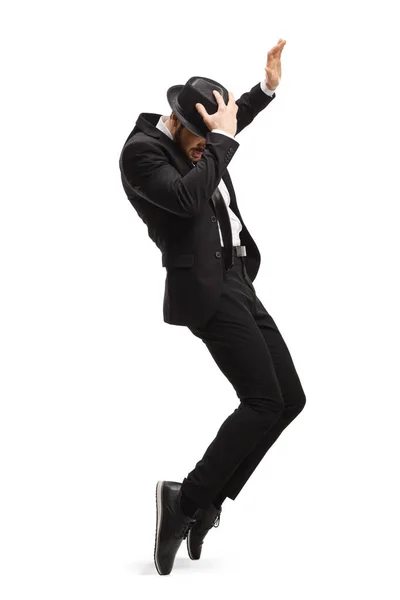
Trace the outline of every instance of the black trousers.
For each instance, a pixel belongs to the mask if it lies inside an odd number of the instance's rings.
[[[188,327],[193,334],[204,342],[219,368],[231,383],[240,401],[238,406],[221,425],[214,439],[199,462],[182,482],[182,491],[200,507],[206,507],[219,494],[235,499],[268,450],[287,426],[301,411],[305,404],[305,395],[288,348],[273,319],[259,299],[246,270],[246,257],[234,256],[234,267],[224,272],[223,289],[215,313],[203,327]]]

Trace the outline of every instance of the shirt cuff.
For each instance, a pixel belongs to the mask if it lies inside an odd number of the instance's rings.
[[[270,96],[272,96],[275,92],[275,90],[271,90],[266,86],[265,81],[261,81],[260,84],[260,86],[264,93]]]
[[[216,129],[214,129],[210,131],[213,131],[211,132],[219,133],[223,134],[233,139],[235,139],[236,138],[232,135],[222,130]]]

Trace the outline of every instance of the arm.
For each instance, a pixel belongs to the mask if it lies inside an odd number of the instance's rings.
[[[277,43],[268,53],[267,58],[267,62],[265,70],[266,74],[266,80],[260,84],[255,86],[248,92],[243,94],[236,102],[239,108],[237,112],[237,128],[236,135],[248,125],[252,122],[256,115],[267,106],[275,97],[274,91],[280,82],[282,72],[281,67],[281,57],[282,51],[287,41],[280,38]]]
[[[264,93],[270,96],[273,96],[274,94],[274,89],[269,89],[267,86],[265,81],[261,81],[260,84],[260,86]]]
[[[270,95],[264,92],[259,82],[258,84],[252,87],[250,91],[243,94],[236,102],[239,108],[237,114],[237,128],[236,135],[251,123],[260,111],[261,112],[274,99],[276,95],[274,91],[272,95]]]
[[[264,94],[271,97],[272,100],[275,96],[275,92],[267,87],[265,82],[261,80],[260,85],[260,87]],[[236,139],[232,135],[222,130],[217,129],[213,129],[212,131],[221,133],[229,136],[233,139]],[[243,97],[243,96],[238,100],[241,101]],[[239,114],[239,110],[238,113],[236,114]],[[269,103],[268,101],[267,104]]]
[[[134,192],[160,208],[182,217],[191,218],[200,212],[205,203],[211,197],[219,183],[231,159],[239,146],[238,142],[229,136],[211,131],[207,133],[206,144],[201,161],[183,177],[170,163],[162,147],[156,143],[140,140],[132,142],[124,148],[120,158],[120,170]]]

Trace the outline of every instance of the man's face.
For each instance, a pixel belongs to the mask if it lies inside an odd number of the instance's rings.
[[[170,119],[172,130],[171,132],[175,141],[181,148],[190,161],[196,163],[202,158],[202,151],[204,150],[206,143],[206,139],[198,136],[194,134],[188,129],[174,116],[174,118]],[[196,151],[201,150],[200,154]]]

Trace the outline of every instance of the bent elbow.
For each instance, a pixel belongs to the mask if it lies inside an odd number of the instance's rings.
[[[178,180],[174,187],[174,192],[179,209],[181,215],[185,217],[192,218],[198,215],[201,205],[197,196],[190,193],[186,186],[182,182],[182,180]]]

